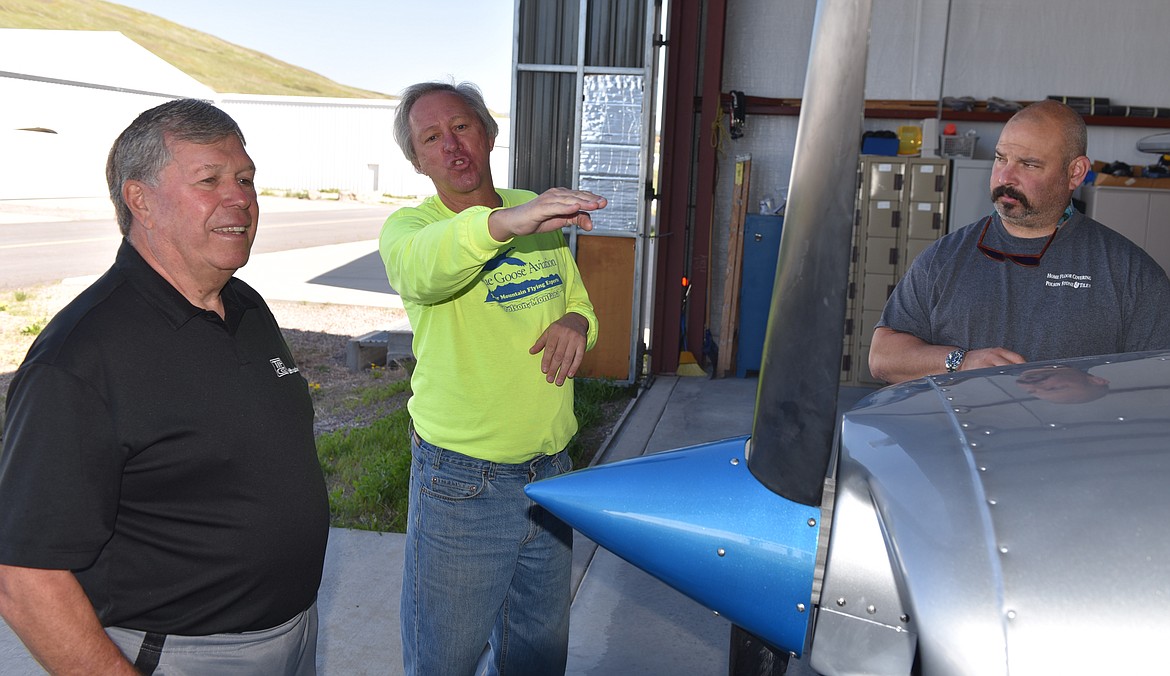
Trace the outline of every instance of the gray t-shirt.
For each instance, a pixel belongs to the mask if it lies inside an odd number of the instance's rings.
[[[976,248],[984,223],[982,219],[936,241],[917,257],[888,300],[878,326],[912,334],[932,345],[958,345],[970,349],[1004,346],[1032,361],[1170,348],[1170,283],[1165,272],[1150,256],[1119,233],[1077,212],[1061,227],[1037,267],[1025,267],[1009,261],[993,261]],[[999,251],[1021,254],[1038,254],[1048,238],[1022,239],[1008,234],[995,214],[983,243]]]

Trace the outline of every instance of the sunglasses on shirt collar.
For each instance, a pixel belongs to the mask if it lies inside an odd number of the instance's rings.
[[[1020,254],[1004,252],[982,244],[995,214],[987,216],[984,220],[984,225],[976,247],[987,257],[998,262],[1009,260],[1015,264],[1027,267],[1034,267],[1039,265],[1043,256],[1052,243],[1057,233],[1073,214],[1073,206],[1070,202],[1053,232],[1048,238],[1043,248],[1037,254]]]

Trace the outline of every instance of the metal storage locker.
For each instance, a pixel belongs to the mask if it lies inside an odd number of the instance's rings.
[[[859,168],[861,180],[856,209],[853,249],[854,254],[849,279],[851,293],[847,304],[846,331],[840,382],[851,385],[883,385],[868,370],[868,358],[874,326],[880,317],[888,296],[913,259],[946,231],[946,218],[950,160],[939,158],[894,158],[883,156],[862,155]]]

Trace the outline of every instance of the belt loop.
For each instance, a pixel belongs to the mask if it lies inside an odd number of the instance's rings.
[[[158,633],[148,633],[144,635],[134,666],[143,676],[150,676],[156,669],[159,663],[162,651],[167,635]]]
[[[414,442],[421,451],[432,456],[430,464],[433,468],[437,469],[441,466],[442,459],[441,455],[444,450],[427,442],[419,435],[413,424],[413,420],[410,421],[410,433]]]

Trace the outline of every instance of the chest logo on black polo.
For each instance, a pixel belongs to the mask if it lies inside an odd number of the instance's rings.
[[[273,367],[278,377],[285,377],[283,376],[294,374],[299,372],[299,367],[294,366],[290,368],[286,366],[281,358],[277,357],[269,360],[269,362]]]
[[[512,247],[500,254],[484,265],[482,282],[488,288],[485,303],[499,303],[503,309],[510,312],[536,306],[560,295],[563,281],[558,272],[556,258],[542,258],[531,262],[510,255],[516,248]]]

